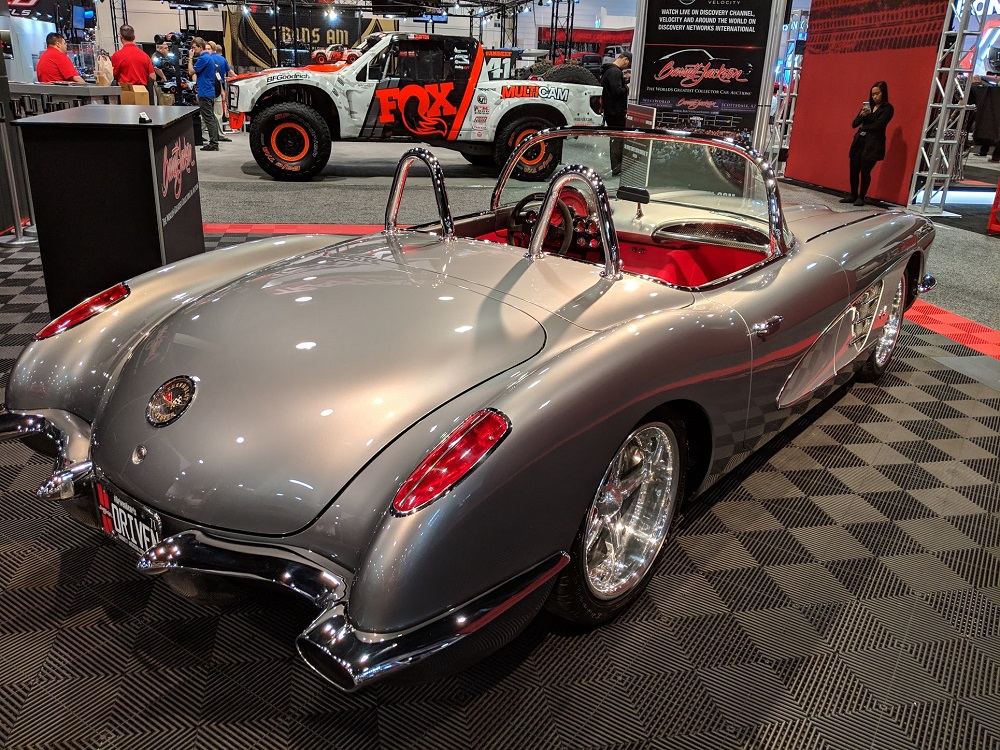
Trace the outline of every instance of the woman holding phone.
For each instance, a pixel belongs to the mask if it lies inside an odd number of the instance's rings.
[[[840,199],[840,203],[852,203],[856,206],[865,206],[865,199],[871,180],[871,173],[876,163],[884,158],[886,143],[886,128],[895,113],[889,101],[886,81],[878,81],[872,85],[869,99],[863,102],[861,109],[853,121],[852,127],[859,129],[854,136],[850,149],[850,196]]]

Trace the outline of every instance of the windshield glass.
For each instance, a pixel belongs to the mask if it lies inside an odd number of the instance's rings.
[[[579,164],[594,169],[605,182],[610,198],[614,201],[620,187],[648,191],[650,206],[668,206],[741,218],[757,224],[766,232],[768,225],[768,201],[763,175],[755,163],[739,151],[686,136],[664,134],[651,139],[629,138],[612,138],[600,134],[563,136],[544,141],[525,153],[500,190],[500,205],[513,204],[528,194],[544,190],[549,176],[565,164]],[[620,169],[612,169],[612,159],[617,160],[620,153]]]

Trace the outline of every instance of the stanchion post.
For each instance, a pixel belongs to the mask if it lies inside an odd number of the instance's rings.
[[[4,161],[13,212],[13,222],[14,236],[10,238],[0,236],[0,245],[9,246],[16,246],[32,244],[36,241],[34,238],[25,236],[22,230],[21,221],[21,210],[13,170],[13,162],[7,130],[7,122],[9,118],[5,116],[5,110],[9,109],[9,102],[2,102],[0,108],[0,134],[0,157]]]

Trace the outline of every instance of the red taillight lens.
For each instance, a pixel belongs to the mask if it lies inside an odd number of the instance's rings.
[[[393,501],[393,507],[397,512],[406,513],[416,510],[438,498],[455,485],[501,442],[511,429],[510,421],[498,411],[487,409],[475,413],[468,417],[423,460],[400,488]]]
[[[130,291],[126,284],[121,283],[85,300],[50,322],[34,336],[35,340],[43,340],[82,323],[120,301],[128,296]]]
[[[603,103],[602,96],[591,96],[590,99],[590,106],[592,110],[595,114],[603,114]]]

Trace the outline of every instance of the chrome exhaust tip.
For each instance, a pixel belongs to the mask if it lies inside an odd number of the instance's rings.
[[[55,471],[50,478],[43,482],[37,491],[37,498],[45,500],[66,500],[87,491],[94,481],[95,477],[92,461],[83,461],[71,465],[60,471]]]
[[[929,292],[936,284],[936,280],[934,276],[930,274],[925,274],[917,286],[917,294],[923,294]]]
[[[346,692],[354,692],[366,679],[364,667],[360,669],[343,658],[334,655],[334,650],[338,645],[342,651],[346,641],[351,640],[356,644],[353,629],[348,622],[343,604],[338,604],[323,612],[296,639],[296,647],[302,659],[321,676]],[[362,656],[362,662],[368,660]]]

